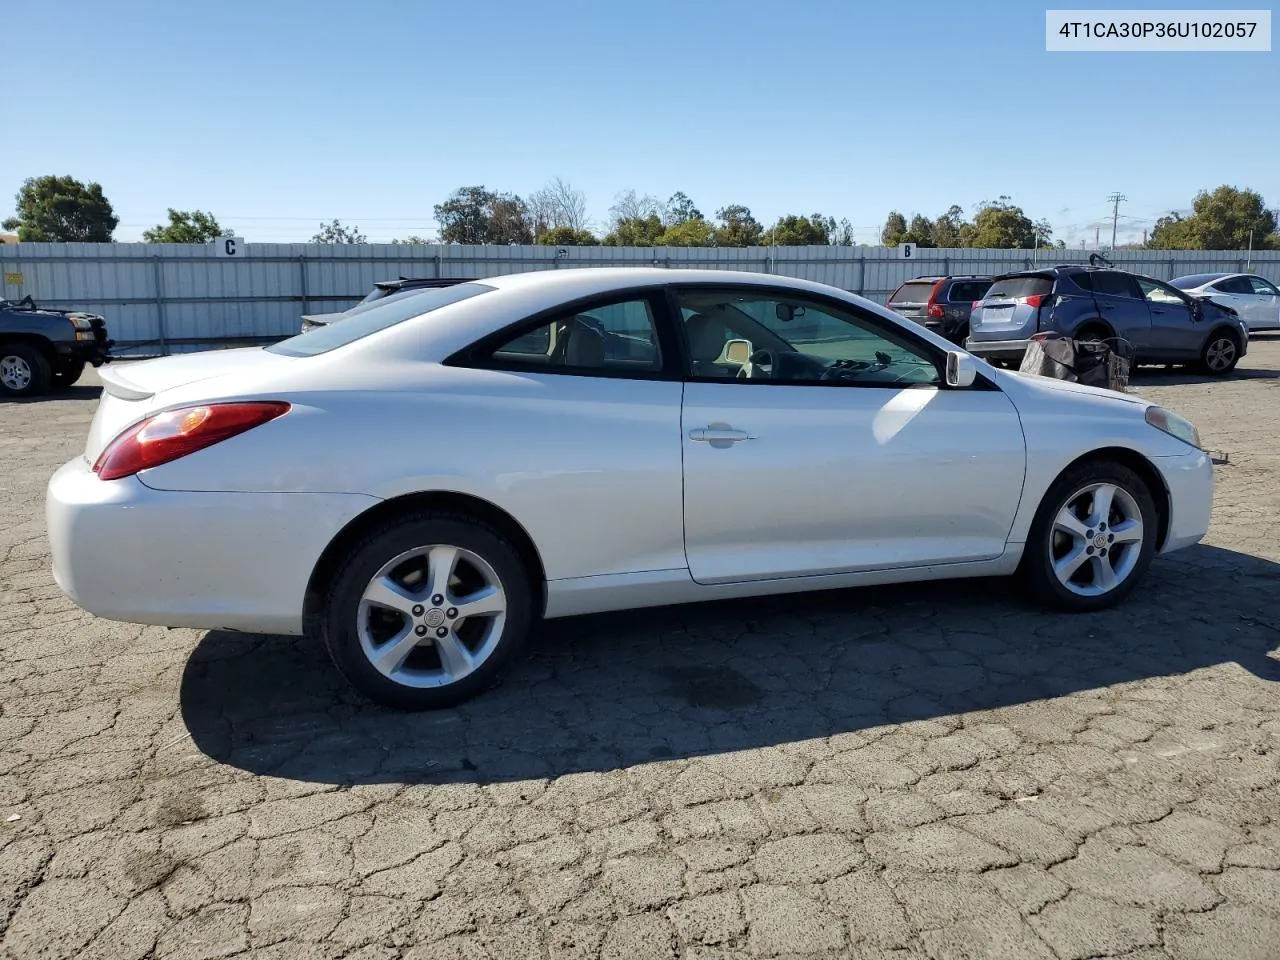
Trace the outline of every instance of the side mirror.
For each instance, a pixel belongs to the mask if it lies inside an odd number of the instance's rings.
[[[720,356],[715,363],[731,363],[741,365],[749,363],[754,350],[750,341],[745,339],[731,339],[725,343]]]
[[[971,386],[975,381],[977,374],[976,360],[972,355],[961,351],[948,351],[946,361],[946,382],[948,386],[956,388],[965,388]]]

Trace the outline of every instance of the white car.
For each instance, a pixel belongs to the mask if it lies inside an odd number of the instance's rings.
[[[539,618],[721,598],[943,578],[1020,574],[1040,599],[1068,610],[1093,611],[1116,603],[1135,586],[1153,557],[1199,542],[1209,523],[1214,472],[1191,423],[1136,397],[993,368],[861,296],[804,280],[735,272],[602,267],[511,275],[420,292],[265,348],[198,353],[103,367],[105,389],[83,453],[55,473],[48,486],[47,517],[56,581],[77,604],[102,617],[152,624],[322,636],[337,666],[363,693],[384,704],[416,709],[454,704],[483,688]]]
[[[1171,285],[1191,295],[1205,297],[1220,305],[1234,309],[1251,332],[1280,329],[1280,289],[1264,278],[1249,273],[1206,273],[1184,276],[1170,281]]]

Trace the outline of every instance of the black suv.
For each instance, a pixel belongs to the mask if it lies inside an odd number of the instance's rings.
[[[400,277],[398,280],[375,282],[374,289],[357,304],[346,311],[324,314],[302,315],[301,333],[305,333],[314,329],[325,326],[361,311],[367,305],[392,296],[405,295],[418,290],[446,287],[467,282],[472,282],[472,278],[410,278]]]
[[[890,296],[887,302],[888,308],[940,334],[953,343],[962,345],[969,332],[970,314],[973,303],[985,295],[992,282],[991,276],[968,276],[920,277],[903,282]]]
[[[53,388],[67,388],[79,379],[86,364],[98,366],[110,359],[109,350],[114,342],[108,339],[104,318],[95,314],[38,307],[31,296],[18,301],[0,300],[0,393],[21,397],[41,395]]]
[[[1247,350],[1249,330],[1236,311],[1205,298],[1192,296],[1162,281],[1106,266],[1061,265],[998,276],[980,303],[974,305],[966,348],[977,356],[997,361],[1020,362],[1033,335],[1049,333],[1084,341],[1105,341],[1137,363],[1198,363],[1208,374],[1227,375]]]

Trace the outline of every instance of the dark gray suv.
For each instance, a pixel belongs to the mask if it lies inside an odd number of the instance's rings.
[[[970,276],[920,277],[903,282],[889,297],[887,303],[888,308],[929,328],[954,343],[962,345],[969,332],[970,313],[974,302],[981,299],[991,285],[991,276]]]
[[[987,360],[1020,362],[1033,335],[1050,333],[1081,340],[1120,341],[1119,346],[1136,363],[1196,363],[1213,375],[1227,375],[1247,350],[1249,330],[1236,312],[1202,297],[1193,297],[1163,281],[1115,269],[1064,265],[999,276],[972,312],[966,349]]]

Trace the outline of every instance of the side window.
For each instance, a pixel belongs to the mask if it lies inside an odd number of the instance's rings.
[[[756,291],[727,288],[686,288],[676,292],[690,351],[692,377],[699,379],[905,387],[939,385],[942,381],[937,364],[926,347],[850,305],[846,308],[777,291]]]
[[[561,314],[549,321],[523,331],[491,352],[485,360],[496,366],[542,369],[546,371],[589,375],[593,372],[612,374],[651,374],[661,371],[662,358],[652,311],[646,299],[632,299]]]
[[[1268,281],[1260,277],[1252,276],[1247,279],[1252,287],[1252,291],[1255,295],[1268,296],[1280,296],[1280,291]]]
[[[1132,276],[1123,273],[1108,271],[1098,271],[1092,274],[1094,292],[1099,294],[1139,299],[1142,295],[1137,284]]]
[[[1253,287],[1247,278],[1243,277],[1230,277],[1216,283],[1213,288],[1219,292],[1234,295],[1252,295],[1254,292]]]
[[[1138,278],[1137,282],[1146,300],[1154,304],[1179,305],[1185,306],[1185,301],[1166,285],[1144,278]]]
[[[948,296],[949,302],[959,302],[968,303],[980,299],[984,296],[992,284],[988,281],[957,281],[951,287]]]

